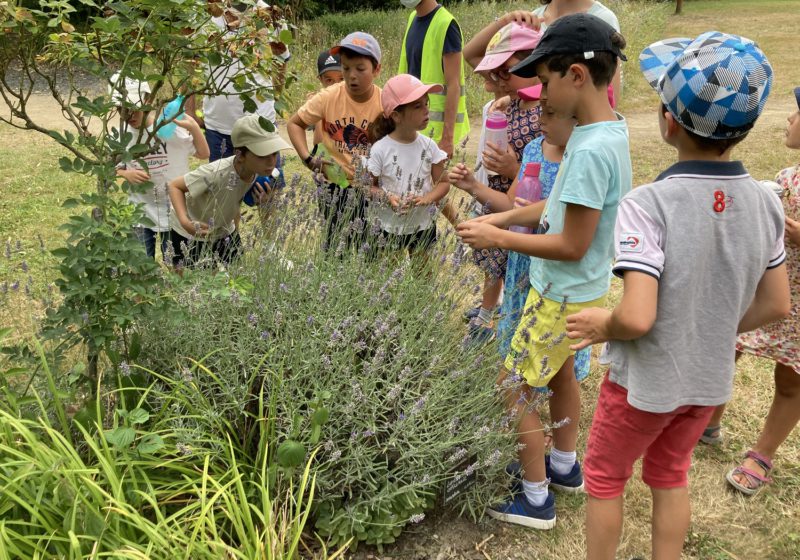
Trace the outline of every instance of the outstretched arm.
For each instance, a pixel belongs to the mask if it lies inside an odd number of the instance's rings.
[[[658,280],[650,274],[630,270],[624,272],[624,289],[622,299],[618,305],[611,311],[601,308],[588,308],[566,318],[567,336],[572,339],[582,339],[577,343],[570,346],[571,350],[579,350],[588,346],[610,340],[631,340],[642,337],[649,332],[656,320],[658,295]]]

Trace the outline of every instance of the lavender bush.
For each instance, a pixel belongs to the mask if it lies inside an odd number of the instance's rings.
[[[503,469],[515,454],[515,437],[495,382],[498,364],[494,347],[466,347],[463,326],[456,316],[477,282],[459,268],[464,249],[449,235],[442,235],[427,261],[409,263],[397,252],[388,249],[368,258],[371,226],[357,221],[340,236],[361,234],[361,247],[349,251],[343,238],[325,254],[320,248],[316,193],[295,179],[276,203],[268,219],[249,224],[248,251],[235,267],[215,273],[188,273],[179,283],[164,288],[177,294],[178,310],[168,322],[141,320],[142,365],[153,371],[168,372],[201,396],[208,409],[190,417],[175,410],[187,448],[224,446],[223,430],[241,438],[263,419],[252,413],[260,395],[271,404],[263,414],[272,431],[271,444],[287,444],[298,458],[316,448],[317,489],[313,505],[316,531],[336,542],[359,541],[378,545],[392,542],[407,524],[418,522],[439,503],[444,503],[443,488],[450,485],[449,506],[478,517],[487,505],[507,496],[509,482]]]

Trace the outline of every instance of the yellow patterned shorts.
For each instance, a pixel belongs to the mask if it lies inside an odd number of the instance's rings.
[[[588,302],[574,303],[552,300],[541,296],[535,288],[530,288],[520,321],[511,343],[511,347],[504,365],[509,372],[522,376],[531,387],[545,387],[574,352],[568,347],[577,342],[566,337],[566,317],[587,308],[605,306],[606,296]]]

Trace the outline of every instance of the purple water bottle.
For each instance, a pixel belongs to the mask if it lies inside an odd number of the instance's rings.
[[[484,139],[486,143],[492,142],[500,151],[505,151],[508,144],[508,131],[507,133],[508,122],[504,113],[497,111],[493,111],[488,114],[485,124],[485,132]],[[488,175],[497,175],[497,173],[487,170]]]
[[[539,178],[541,164],[537,162],[531,162],[526,164],[523,178],[518,182],[516,193],[516,197],[524,199],[532,202],[536,202],[542,199],[542,187]],[[509,230],[515,232],[528,234],[533,233],[533,228],[524,226],[510,226]]]

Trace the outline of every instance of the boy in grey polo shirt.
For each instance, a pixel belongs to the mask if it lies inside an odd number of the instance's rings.
[[[653,491],[653,558],[679,560],[690,517],[687,476],[694,447],[715,406],[731,398],[736,335],[782,317],[789,312],[789,292],[783,245],[784,218],[779,198],[750,177],[741,162],[729,160],[733,147],[747,135],[763,108],[772,83],[772,69],[762,51],[749,39],[710,31],[694,39],[671,39],[649,46],[640,56],[640,67],[660,97],[659,124],[664,141],[678,150],[678,162],[661,174],[654,183],[635,189],[621,200],[617,218],[615,274],[624,278],[624,292],[620,304],[612,311],[592,307],[567,318],[568,337],[582,340],[572,348],[610,340],[611,367],[602,385],[590,433],[584,465],[587,505],[587,559],[614,559],[623,520],[623,492],[634,462],[643,455],[643,480]]]

